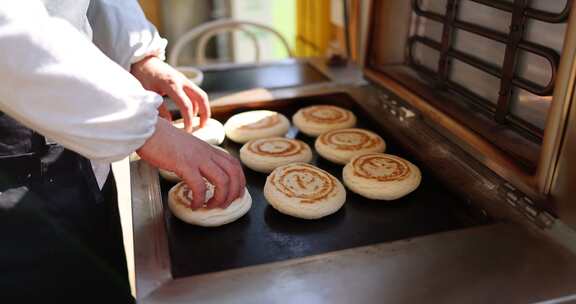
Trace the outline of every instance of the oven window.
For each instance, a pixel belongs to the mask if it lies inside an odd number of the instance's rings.
[[[509,126],[539,143],[542,139],[547,113],[551,103],[555,80],[572,0],[412,0],[412,9],[415,20],[408,41],[408,64],[423,76],[432,80],[435,86],[460,96],[459,100],[472,104],[499,124]]]

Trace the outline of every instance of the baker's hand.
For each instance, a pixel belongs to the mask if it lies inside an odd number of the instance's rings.
[[[192,131],[192,118],[199,114],[200,118],[200,127],[203,127],[211,114],[207,94],[190,80],[186,76],[169,65],[156,57],[151,56],[131,65],[131,72],[141,83],[145,89],[152,91],[164,96],[167,95],[176,103],[184,120],[185,128],[188,132]],[[158,109],[161,116],[171,121],[170,113],[164,104]]]
[[[193,198],[192,209],[201,208],[204,202],[206,189],[203,176],[215,186],[215,193],[212,199],[206,203],[209,208],[227,208],[233,200],[243,195],[245,187],[245,178],[240,164],[238,160],[189,134],[172,126],[170,122],[159,117],[155,132],[137,152],[141,158],[158,167],[174,172],[184,180],[193,192]]]

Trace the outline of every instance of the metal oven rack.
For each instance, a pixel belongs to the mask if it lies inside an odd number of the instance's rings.
[[[523,120],[511,115],[510,110],[513,93],[515,88],[521,88],[533,94],[540,96],[547,96],[552,95],[556,79],[560,56],[554,49],[524,39],[527,24],[530,19],[548,23],[563,23],[567,21],[573,2],[572,0],[567,0],[565,7],[561,12],[555,13],[546,12],[529,7],[528,0],[515,0],[511,3],[493,0],[469,0],[474,2],[507,12],[511,13],[511,23],[507,33],[494,30],[483,26],[458,19],[458,12],[461,0],[447,0],[446,11],[444,15],[435,12],[422,10],[419,0],[412,0],[412,8],[416,16],[422,17],[442,23],[442,35],[440,41],[417,35],[411,36],[408,41],[408,62],[417,71],[432,79],[435,85],[439,88],[452,91],[464,97],[485,112],[493,116],[498,123],[507,124],[525,133],[538,141],[542,139],[543,133],[540,129]],[[499,79],[500,85],[496,105],[463,86],[450,80],[450,67],[453,59],[458,60],[495,77]],[[504,58],[502,66],[497,66],[481,59],[471,54],[453,49],[455,30],[463,30],[506,45]],[[518,63],[518,58],[521,51],[537,55],[547,60],[551,69],[551,77],[546,85],[541,85],[517,75]],[[417,62],[414,54],[414,48],[418,43],[439,51],[438,67],[437,72]]]

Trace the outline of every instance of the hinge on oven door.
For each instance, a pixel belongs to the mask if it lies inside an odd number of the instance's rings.
[[[538,206],[535,201],[509,183],[505,183],[501,188],[501,192],[504,197],[506,202],[522,214],[529,220],[540,228],[545,229],[550,228],[554,223],[555,217]]]
[[[403,122],[413,118],[418,117],[415,111],[404,104],[400,104],[396,99],[390,97],[386,92],[380,91],[377,96],[378,96],[378,100],[382,109],[390,114],[400,121]]]
[[[514,186],[505,182],[499,188],[499,192],[502,198],[510,205],[519,212],[532,223],[542,229],[546,229],[552,227],[556,220],[556,218],[542,208],[530,197],[514,187]],[[404,123],[409,122],[421,116],[413,108],[403,102],[399,102],[400,99],[397,99],[382,90],[378,90],[376,96],[380,107],[389,115]]]

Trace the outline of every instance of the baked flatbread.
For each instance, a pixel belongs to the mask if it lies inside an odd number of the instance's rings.
[[[253,111],[243,112],[230,117],[224,125],[226,136],[231,140],[238,143],[245,143],[251,140],[272,137],[284,136],[288,131],[290,127],[290,122],[285,116],[277,112],[265,110],[257,110]]]
[[[199,128],[200,122],[200,118],[195,116],[192,120],[193,130],[191,134],[200,139],[210,144],[215,145],[221,145],[225,138],[225,134],[223,125],[217,120],[210,118],[207,120],[206,124],[203,128]],[[173,124],[176,128],[184,129],[184,122],[182,118],[173,122]]]
[[[258,172],[269,173],[277,167],[288,164],[298,162],[302,162],[309,163],[312,159],[312,152],[310,147],[305,143],[299,140],[276,137],[252,140],[245,144],[240,150],[240,159],[246,166]]]
[[[343,108],[331,105],[313,105],[298,110],[292,118],[293,124],[303,133],[312,137],[316,137],[328,131],[345,128],[350,128],[355,126],[357,120],[355,115],[350,111]]]
[[[385,141],[380,136],[373,132],[364,129],[354,128],[348,128],[329,131],[319,136],[315,142],[315,149],[322,157],[332,162],[343,165],[347,163],[355,156],[368,153],[377,153],[384,152],[386,147]]]
[[[187,223],[199,226],[210,227],[215,227],[224,225],[232,222],[240,218],[250,210],[252,202],[251,196],[246,188],[243,195],[235,200],[225,209],[211,209],[201,208],[193,211],[190,206],[193,199],[192,190],[183,182],[176,184],[169,192],[168,199],[168,205],[174,216]],[[207,188],[205,202],[207,202],[214,194],[214,186],[206,181]]]
[[[303,163],[295,163],[276,168],[268,177],[264,189],[264,195],[270,205],[281,213],[295,217],[305,219],[317,219],[334,213],[340,209],[344,204],[346,200],[346,192],[344,187],[338,179],[321,169],[311,165]]]
[[[421,181],[421,172],[415,165],[400,157],[388,154],[378,153],[371,153],[358,156],[352,159],[343,169],[343,180],[348,189],[358,194],[371,199],[380,200],[394,200],[403,197],[416,189],[419,185]]]

